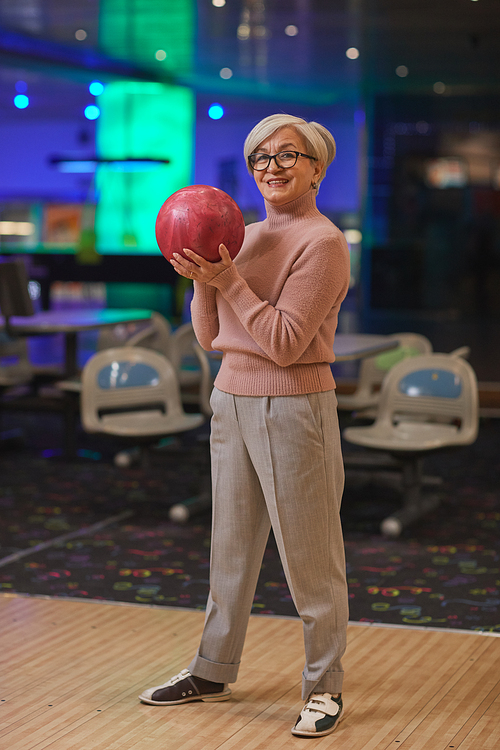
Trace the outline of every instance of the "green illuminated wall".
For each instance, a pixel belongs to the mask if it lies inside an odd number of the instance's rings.
[[[158,253],[154,232],[156,216],[161,205],[173,192],[191,183],[193,174],[195,99],[191,90],[167,83],[120,81],[107,84],[97,102],[102,113],[97,123],[97,150],[100,157],[111,159],[146,158],[171,160],[168,165],[160,165],[149,171],[128,172],[118,171],[112,166],[100,166],[97,173],[96,247],[99,253]],[[194,0],[100,0],[100,45],[108,55],[131,60],[146,68],[171,74],[189,71],[193,54],[194,24]],[[164,60],[156,60],[155,53],[162,49],[167,55]]]
[[[156,83],[116,82],[107,85],[99,100],[101,111],[97,132],[97,146],[100,157],[115,159],[143,158],[170,159],[169,165],[155,166],[152,171],[128,172],[117,171],[111,166],[100,166],[96,178],[98,201],[96,213],[97,250],[102,253],[143,252],[157,252],[154,230],[157,213],[162,204],[173,192],[191,183],[192,177],[194,115],[194,96],[189,89]]]
[[[195,0],[100,0],[99,40],[101,49],[111,56],[131,60],[143,67],[159,68],[178,75],[190,72],[193,60],[195,17]],[[155,55],[158,50],[163,50],[167,55],[164,60],[156,60]]]

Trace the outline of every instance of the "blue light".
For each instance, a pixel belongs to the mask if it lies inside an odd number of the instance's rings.
[[[89,86],[89,92],[94,96],[98,96],[103,93],[104,89],[104,85],[99,81],[92,81]]]
[[[26,109],[29,105],[29,97],[23,94],[19,94],[14,97],[14,104],[17,108],[22,109]]]
[[[100,115],[100,110],[97,106],[93,105],[89,105],[85,108],[84,113],[85,117],[90,120],[96,120]]]
[[[97,163],[91,160],[81,160],[83,161],[66,162],[62,162],[58,164],[58,168],[60,172],[67,173],[94,173],[96,169]]]
[[[25,93],[27,90],[28,86],[26,82],[21,80],[16,82],[15,87],[16,91],[19,93]]]
[[[208,110],[208,114],[211,119],[217,120],[222,118],[224,114],[224,110],[222,106],[219,104],[214,103],[210,106]]]

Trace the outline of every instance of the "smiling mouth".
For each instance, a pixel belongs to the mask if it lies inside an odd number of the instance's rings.
[[[267,184],[272,186],[277,185],[283,185],[288,183],[288,180],[282,179],[278,179],[280,180],[269,180]]]

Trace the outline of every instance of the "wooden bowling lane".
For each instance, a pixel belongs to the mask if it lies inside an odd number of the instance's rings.
[[[345,718],[334,735],[314,740],[293,737],[289,731],[301,708],[300,681],[303,659],[301,623],[298,619],[251,617],[241,671],[230,701],[215,704],[193,703],[169,708],[142,705],[136,698],[143,688],[163,682],[188,664],[198,642],[203,624],[203,613],[196,611],[62,599],[33,598],[6,594],[0,596],[0,750],[145,750],[161,748],[172,750],[273,750],[304,747],[308,743],[337,750],[492,750],[500,747],[500,637],[466,632],[350,625],[348,647],[345,659]]]

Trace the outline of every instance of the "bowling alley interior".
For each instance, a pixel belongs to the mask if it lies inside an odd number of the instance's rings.
[[[21,0],[0,0],[0,747],[11,750],[150,750],[274,750],[311,746],[341,750],[491,750],[500,746],[500,14],[499,0]],[[210,587],[212,500],[210,444],[213,388],[225,353],[199,346],[192,323],[193,281],[175,271],[158,227],[168,199],[187,188],[179,211],[197,211],[208,222],[203,195],[218,193],[217,211],[233,211],[226,242],[267,215],[257,178],[242,154],[246,137],[261,120],[279,113],[322,124],[335,138],[336,155],[317,193],[316,208],[343,233],[351,262],[348,289],[341,305],[329,368],[335,381],[345,479],[341,510],[349,604],[342,721],[333,734],[306,739],[289,733],[302,706],[300,686],[305,654],[302,625],[271,529],[254,597],[238,679],[228,701],[149,706],[138,694],[188,667],[199,645]]]

